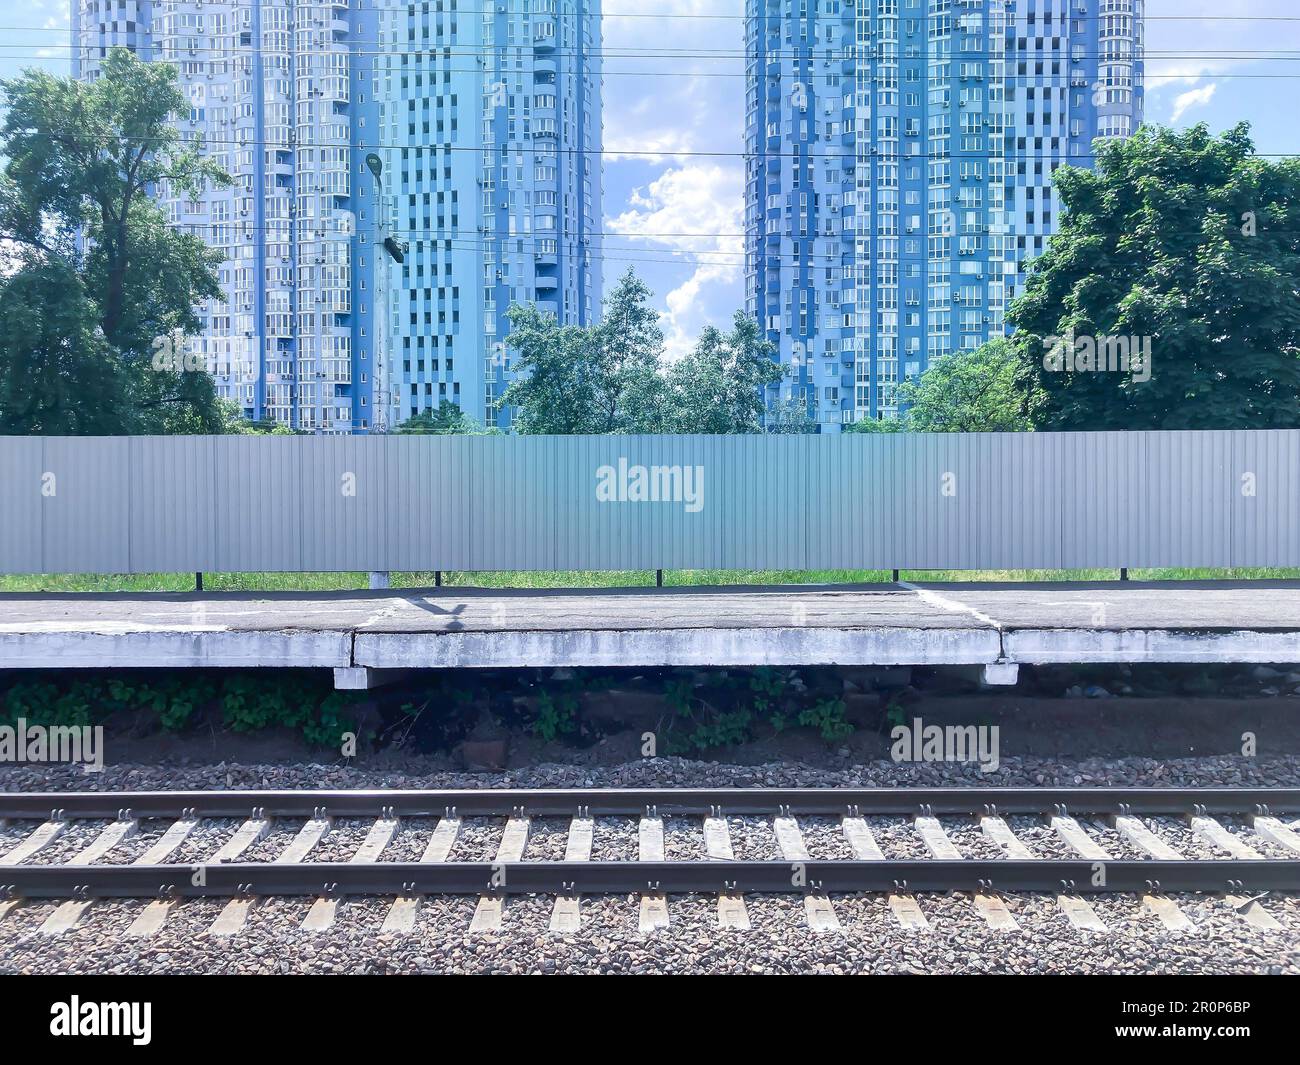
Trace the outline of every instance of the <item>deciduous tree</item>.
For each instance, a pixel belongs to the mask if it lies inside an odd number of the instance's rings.
[[[485,435],[486,431],[476,420],[468,415],[456,404],[444,399],[439,404],[436,409],[421,412],[399,424],[393,431],[398,434],[417,435]]]
[[[764,395],[768,387],[780,381],[786,372],[774,359],[775,347],[762,336],[757,322],[741,311],[736,311],[731,331],[724,333],[710,325],[704,329],[693,350],[669,367],[666,375],[667,393],[662,431],[678,433],[755,433],[763,431]]]
[[[1023,293],[1009,309],[1029,413],[1035,425],[1049,429],[1175,429],[1296,427],[1300,416],[1300,160],[1271,161],[1257,156],[1245,123],[1216,138],[1202,124],[1185,131],[1144,128],[1131,138],[1098,146],[1096,171],[1062,167],[1054,176],[1065,211],[1059,232],[1033,267]],[[1054,358],[1043,364],[1053,337],[1096,347],[1107,338],[1150,338],[1151,372],[1095,371],[1090,361],[1056,370]]]
[[[195,333],[201,326],[194,308],[202,299],[221,296],[216,269],[222,258],[197,236],[174,228],[152,196],[160,189],[195,197],[207,183],[226,184],[230,179],[194,146],[183,143],[172,122],[191,106],[176,84],[172,65],[141,62],[125,49],[113,49],[93,84],[32,70],[1,84],[8,106],[0,132],[0,153],[7,159],[0,183],[0,236],[11,252],[0,300],[11,309],[0,317],[0,377],[5,383],[0,404],[0,430],[43,433],[220,432],[225,421],[210,377],[201,370],[187,370],[173,357],[156,366],[156,343],[162,338]],[[12,309],[32,293],[57,287],[57,305],[27,317]]]
[[[907,430],[921,432],[1003,432],[1027,430],[1032,427],[1025,412],[1022,393],[1017,381],[1018,361],[1014,351],[1006,340],[996,339],[972,350],[957,352],[934,360],[918,380],[900,385],[899,398],[906,408],[902,419]]]

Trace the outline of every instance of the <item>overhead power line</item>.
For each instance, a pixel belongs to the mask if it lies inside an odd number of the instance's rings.
[[[558,13],[533,10],[509,10],[510,15],[528,15],[535,18],[614,18],[683,21],[703,20],[743,22],[753,20],[823,23],[845,21],[844,16],[811,12],[802,17],[784,13],[731,14],[727,13],[653,13],[641,11],[591,11],[588,4],[578,3],[577,9]],[[500,14],[498,8],[464,8],[448,5],[441,0],[416,0],[412,3],[394,4],[356,2],[342,5],[354,11],[397,12],[433,18],[465,15]],[[1140,17],[1144,22],[1300,22],[1300,16],[1194,14],[1148,15]],[[1092,22],[1132,14],[1127,12],[1115,12],[1101,16],[1064,14],[1054,22]],[[205,0],[206,5],[218,9],[251,9],[258,4],[238,0]],[[859,12],[858,18],[893,18],[896,22],[902,15],[883,16]],[[1034,25],[1052,25],[1041,16]],[[1007,21],[1020,26],[1020,20],[1013,16]],[[13,29],[46,27],[7,27]],[[507,7],[514,9],[517,4],[509,3]]]
[[[490,153],[496,158],[508,161],[512,156],[613,155],[628,157],[684,157],[764,159],[824,159],[842,162],[858,160],[856,144],[845,145],[842,153],[755,151],[708,151],[665,148],[652,149],[532,147],[503,144],[483,146],[391,143],[375,141],[358,143],[357,150],[374,149],[417,152],[455,152]],[[1011,162],[1053,160],[1065,166],[1075,160],[1091,160],[1100,157],[1095,153],[1065,154],[1044,149],[1040,152],[1017,151],[945,152],[879,152],[874,146],[869,159],[901,163],[924,160],[949,160],[953,161],[996,160]],[[295,138],[292,142],[252,138],[131,138],[102,137],[97,140],[106,147],[110,142],[133,145],[155,142],[189,148],[218,146],[239,147],[259,147],[288,151],[306,148],[352,149],[350,142],[304,141]],[[1015,139],[1069,139],[1065,134],[1027,132]],[[1254,153],[1255,158],[1300,159],[1300,153]],[[53,138],[66,141],[70,137],[30,130],[20,136]]]
[[[661,59],[666,58],[727,60],[780,59],[839,62],[880,58],[869,54],[875,47],[867,45],[830,49],[811,46],[804,51],[780,49],[760,52],[756,49],[636,47],[550,48],[538,56],[531,43],[490,46],[439,44],[413,48],[390,47],[380,42],[351,42],[344,40],[329,43],[338,45],[338,52],[326,53],[315,47],[267,48],[265,44],[179,45],[171,56],[161,55],[153,61],[177,62],[194,53],[284,55],[428,56],[442,58],[485,57],[517,52],[539,60],[553,57]],[[1218,60],[1225,61],[1300,59],[1300,49],[1166,50],[1153,51],[1145,48],[1129,53],[1093,51],[1078,54],[1060,49],[1008,48],[1000,50],[960,51],[914,58],[932,61],[1022,60],[1067,62],[1076,59],[1094,59],[1112,62]],[[44,46],[5,44],[5,48],[93,53],[106,52],[123,44],[77,44],[68,42]],[[888,57],[891,62],[902,63],[907,58],[896,54]]]
[[[601,68],[600,78],[612,77],[690,79],[746,79],[754,76],[748,71],[704,71],[626,70]],[[998,82],[1039,86],[1047,85],[1073,83],[1071,75],[1067,73],[1053,74],[1019,74],[1009,73],[996,78]],[[1300,73],[1246,73],[1207,71],[1194,76],[1216,79],[1251,80],[1288,80],[1300,78]],[[439,67],[434,74],[477,74],[488,73],[484,67],[465,68]],[[39,58],[29,50],[16,55],[6,53],[5,49],[17,46],[0,44],[0,58],[18,59],[25,58]],[[531,70],[523,68],[507,68],[499,73],[506,74],[531,74]],[[1275,61],[1291,62],[1290,56]],[[71,57],[65,55],[57,58],[65,60]]]

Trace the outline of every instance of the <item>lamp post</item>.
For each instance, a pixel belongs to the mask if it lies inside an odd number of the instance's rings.
[[[375,353],[374,376],[376,401],[374,419],[378,432],[386,432],[389,400],[387,360],[388,328],[388,306],[391,296],[391,261],[400,264],[404,263],[406,246],[390,233],[382,238],[382,255],[376,250],[380,268],[379,290],[382,298],[376,305]],[[390,224],[390,208],[383,184],[383,161],[377,153],[368,153],[364,162],[375,179],[379,209],[378,222],[381,234]]]
[[[379,270],[379,285],[374,307],[375,315],[374,342],[375,358],[372,371],[372,390],[374,398],[372,417],[374,430],[383,433],[386,429],[385,387],[387,378],[386,356],[387,330],[386,326],[389,295],[389,280],[387,260],[379,255],[376,248],[376,264]],[[375,181],[377,206],[377,227],[381,232],[386,220],[386,200],[382,180],[383,163],[378,154],[370,153],[365,156],[365,163]]]

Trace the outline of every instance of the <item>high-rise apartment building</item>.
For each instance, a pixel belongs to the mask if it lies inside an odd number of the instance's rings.
[[[589,322],[599,307],[600,113],[599,7],[569,0],[426,0],[73,0],[74,75],[93,80],[110,47],[125,45],[147,60],[173,63],[192,106],[178,127],[185,140],[199,141],[235,180],[229,189],[206,188],[195,198],[165,186],[154,191],[175,224],[198,233],[226,256],[219,272],[225,297],[198,307],[202,328],[188,343],[204,356],[223,397],[234,400],[249,418],[274,420],[305,431],[378,432],[447,398],[481,421],[508,422],[494,407],[510,371],[504,315],[510,301],[535,301],[567,322]],[[393,237],[395,255],[384,251],[384,237]]]
[[[377,10],[335,0],[78,0],[73,5],[74,74],[93,80],[110,47],[123,44],[148,61],[171,63],[192,107],[178,124],[182,139],[199,142],[234,180],[229,188],[206,187],[196,198],[165,185],[154,191],[175,225],[192,230],[225,255],[219,273],[224,299],[207,300],[197,309],[203,326],[188,344],[203,355],[223,397],[234,401],[249,418],[272,420],[303,430],[334,432],[368,431],[380,425],[375,403],[384,379],[383,357],[371,341],[375,233],[367,212],[363,162],[367,127],[375,125],[370,51],[359,42],[377,40]]]
[[[1026,262],[1043,251],[1061,213],[1051,176],[1059,165],[1090,166],[1094,139],[1129,136],[1142,114],[1142,0],[747,0],[746,254],[747,305],[792,371],[780,398],[804,403],[824,433],[847,421],[897,415],[899,382],[918,377],[931,360],[1005,334],[1006,305],[1024,281]]]
[[[563,323],[589,325],[600,313],[601,122],[599,0],[447,0],[382,9],[381,129],[393,225],[409,244],[399,283],[389,286],[387,327],[393,354],[392,418],[401,420],[450,400],[480,421],[507,427],[511,413],[496,406],[512,372],[505,315],[511,303],[535,303]]]

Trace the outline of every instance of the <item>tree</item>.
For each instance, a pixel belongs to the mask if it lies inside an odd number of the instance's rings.
[[[878,434],[895,433],[906,431],[903,419],[899,417],[874,419],[867,417],[843,425],[843,432]]]
[[[0,131],[0,152],[7,160],[0,182],[0,237],[13,252],[8,275],[0,283],[0,303],[13,308],[35,291],[52,291],[56,303],[34,316],[11,312],[0,316],[0,375],[5,382],[0,410],[0,432],[220,432],[225,422],[211,378],[202,370],[186,369],[175,351],[158,360],[159,341],[199,330],[196,303],[221,296],[216,269],[222,258],[197,236],[175,230],[150,195],[157,188],[195,197],[206,183],[228,185],[228,175],[182,142],[171,121],[190,110],[189,100],[175,85],[176,70],[168,64],[139,62],[127,49],[112,49],[94,84],[32,70],[1,84],[9,106]]]
[[[104,435],[118,431],[114,412],[123,402],[121,371],[114,354],[100,332],[97,313],[83,289],[79,277],[60,260],[32,261],[0,286],[0,434],[27,435],[53,431],[68,434]]]
[[[705,328],[693,350],[668,368],[666,375],[666,399],[660,431],[675,433],[757,433],[763,431],[764,395],[767,388],[781,380],[785,371],[775,359],[775,346],[763,338],[757,322],[741,311],[736,311],[730,333],[723,333],[711,325]]]
[[[590,327],[560,326],[552,315],[529,305],[513,305],[506,314],[511,324],[507,343],[517,354],[517,375],[502,396],[502,404],[515,406],[515,430],[524,434],[685,433],[762,432],[763,390],[781,379],[784,372],[774,359],[775,347],[763,339],[756,322],[737,311],[730,333],[707,327],[692,352],[674,364],[664,363],[664,338],[658,315],[648,304],[651,291],[629,269],[605,301],[602,322]]]
[[[658,421],[663,387],[659,374],[664,342],[658,314],[647,304],[652,293],[630,268],[605,300],[601,323],[587,327],[559,326],[553,317],[530,306],[512,305],[507,315],[512,326],[507,342],[519,355],[515,365],[519,373],[504,393],[502,403],[516,407],[515,426],[520,433],[608,433],[652,431],[645,427]]]
[[[515,304],[506,313],[511,327],[507,343],[518,355],[515,364],[517,374],[503,394],[502,404],[516,407],[514,422],[515,430],[522,434],[577,434],[602,432],[602,412],[598,397],[596,369],[590,356],[593,340],[589,329],[576,326],[560,326],[552,314],[540,311],[535,306]]]
[[[463,412],[459,405],[444,399],[435,410],[422,411],[399,424],[393,431],[398,434],[425,435],[486,435],[486,430],[474,419]]]
[[[804,400],[798,397],[772,403],[766,412],[765,431],[770,434],[779,435],[813,434],[817,432],[817,423],[809,414]]]
[[[994,339],[973,350],[961,351],[934,360],[916,382],[907,382],[899,387],[899,400],[907,406],[902,419],[905,430],[921,432],[997,432],[1022,431],[1031,428],[1018,382],[1019,362],[1015,351],[1005,339]]]
[[[286,424],[269,419],[253,421],[246,418],[238,404],[231,400],[219,399],[218,404],[222,419],[222,434],[231,435],[299,435]]]
[[[630,266],[604,302],[602,321],[593,329],[589,356],[593,361],[595,398],[603,425],[601,432],[644,432],[661,419],[660,409],[663,401],[663,385],[660,372],[664,349],[664,338],[659,315],[648,303],[652,293]]]
[[[1216,138],[1202,124],[1184,132],[1143,127],[1133,138],[1099,145],[1096,171],[1062,167],[1054,177],[1066,212],[1047,252],[1035,262],[1024,291],[1009,308],[1028,412],[1036,426],[1049,429],[1276,428],[1300,424],[1300,160],[1267,161],[1256,156],[1246,123]],[[1149,344],[1150,360],[1124,356]],[[1099,372],[1097,362],[1130,368]]]

